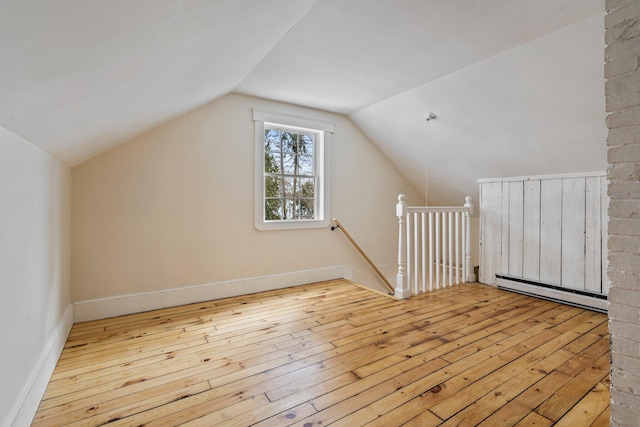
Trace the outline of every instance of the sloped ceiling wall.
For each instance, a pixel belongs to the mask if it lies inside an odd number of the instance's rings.
[[[606,169],[606,134],[604,102],[603,52],[604,48],[602,16],[595,16],[571,25],[421,86],[353,113],[351,117],[380,148],[411,180],[417,188],[426,193],[431,205],[460,205],[468,194],[477,199],[477,178],[602,170]],[[427,122],[423,114],[433,111],[438,119]]]
[[[231,92],[306,13],[315,0],[227,0],[205,1],[151,0],[35,1],[5,0],[0,8],[0,124],[44,149],[70,165],[74,166],[133,137]]]
[[[604,100],[602,84],[604,0],[596,0],[262,0],[178,0],[94,1],[3,0],[0,10],[0,124],[72,166],[231,92],[235,92],[348,115],[419,189],[427,190],[425,171],[428,163],[428,197],[431,204],[459,204],[465,194],[474,195],[476,178],[506,175],[604,169],[604,149],[593,148],[604,140]],[[433,110],[439,118],[425,126],[424,114]]]

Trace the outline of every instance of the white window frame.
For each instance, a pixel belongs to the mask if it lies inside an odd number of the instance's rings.
[[[330,223],[330,145],[331,135],[334,130],[334,124],[318,119],[275,112],[253,109],[253,118],[255,125],[255,228],[259,230],[280,230],[327,227]],[[319,133],[321,137],[316,140],[314,158],[317,178],[315,195],[316,199],[314,212],[317,218],[310,220],[297,220],[265,221],[265,199],[264,146],[265,125],[280,126]]]

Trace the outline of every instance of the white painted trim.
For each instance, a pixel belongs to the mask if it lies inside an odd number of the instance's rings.
[[[411,213],[418,212],[418,213],[423,212],[427,213],[432,212],[443,212],[447,213],[449,212],[456,213],[454,212],[467,213],[472,213],[470,207],[460,206],[425,206],[427,207],[421,206],[407,206],[407,212]]]
[[[479,183],[504,182],[519,181],[542,180],[549,179],[578,178],[585,177],[599,177],[606,176],[606,171],[597,171],[593,172],[582,172],[570,173],[548,174],[543,175],[521,176],[510,177],[496,178],[489,178],[477,179],[478,184]]]
[[[352,270],[344,265],[339,265],[316,269],[234,280],[141,293],[123,295],[73,302],[75,321],[79,322],[99,319],[169,307],[247,294],[278,289],[322,281],[343,278],[352,279]]]
[[[333,130],[333,123],[328,126],[326,122],[318,122],[314,128],[306,129],[318,135],[314,158],[316,162],[316,175],[319,179],[316,183],[317,204],[316,209],[317,219],[307,220],[265,221],[264,202],[264,146],[265,124],[270,119],[283,126],[299,127],[305,125],[313,125],[315,119],[270,112],[266,112],[254,109],[255,133],[254,137],[255,141],[254,192],[254,225],[256,229],[261,231],[318,228],[324,228],[330,226],[331,214],[331,169],[330,165],[331,153],[331,134]]]
[[[496,278],[496,282],[497,286],[505,289],[509,289],[518,292],[523,292],[530,295],[538,296],[542,298],[547,298],[561,303],[574,304],[585,307],[589,307],[597,310],[606,312],[608,308],[608,300],[591,297],[584,295],[568,292],[522,283],[500,278]]]
[[[269,123],[284,124],[314,130],[320,130],[332,133],[334,132],[334,124],[320,119],[271,111],[261,110],[253,108],[253,121],[260,121]]]
[[[5,420],[0,420],[3,426],[9,426],[18,427],[31,425],[48,384],[70,332],[73,324],[73,305],[69,304],[48,340],[33,371],[10,412]]]

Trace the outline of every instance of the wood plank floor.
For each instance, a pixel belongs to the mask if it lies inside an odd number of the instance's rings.
[[[74,325],[32,425],[37,426],[159,426],[178,425],[201,426],[420,426],[512,426],[605,426],[609,424],[609,343],[606,315],[520,295],[477,284],[464,284],[400,302],[341,280],[159,310]]]

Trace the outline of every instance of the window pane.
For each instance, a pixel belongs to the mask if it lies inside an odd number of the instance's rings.
[[[314,219],[314,198],[304,198],[300,199],[299,208],[299,215],[300,219]]]
[[[306,134],[302,134],[299,140],[299,143],[300,147],[299,152],[303,154],[313,155],[313,143],[314,139],[313,135]]]
[[[311,178],[300,178],[299,181],[300,189],[299,191],[300,197],[307,198],[315,198],[315,179]]]
[[[298,219],[295,215],[295,204],[293,199],[286,199],[284,200],[285,206],[285,217],[282,219],[289,219],[287,220]]]
[[[293,175],[298,174],[299,164],[298,166],[299,158],[295,153],[283,153],[283,163],[282,165],[283,169],[283,173]]]
[[[274,124],[272,129],[265,126],[264,137],[262,144],[264,159],[264,184],[263,193],[264,217],[263,221],[274,221],[281,222],[307,220],[315,220],[315,206],[322,206],[321,202],[315,199],[320,196],[315,187],[323,176],[316,176],[316,149],[322,148],[323,139],[321,133],[290,127],[285,124],[279,125]],[[258,139],[257,144],[261,143]]]
[[[269,176],[265,176],[265,198],[269,198],[280,197],[282,196],[281,179],[277,177]]]
[[[264,172],[269,173],[279,173],[280,171],[282,155],[278,152],[274,153],[275,152],[265,152],[265,161],[264,168],[265,168]]]
[[[298,186],[297,179],[292,177],[285,177],[283,178],[284,186],[284,194],[283,192],[284,197],[292,198],[297,196],[298,188]]]
[[[265,220],[269,221],[270,220],[283,220],[283,215],[282,200],[280,199],[265,199]]]
[[[301,155],[294,153],[284,153],[282,156],[282,163],[283,173],[291,175],[313,175],[314,172],[313,167],[313,157],[306,155]]]
[[[282,151],[288,153],[292,153],[296,151],[297,135],[291,132],[281,131],[279,135],[281,147],[282,147]]]
[[[313,175],[313,157],[308,155],[300,155],[298,160],[299,168],[298,174],[301,175]]]
[[[281,135],[281,131],[270,129],[265,129],[265,151],[281,151],[280,146]]]

